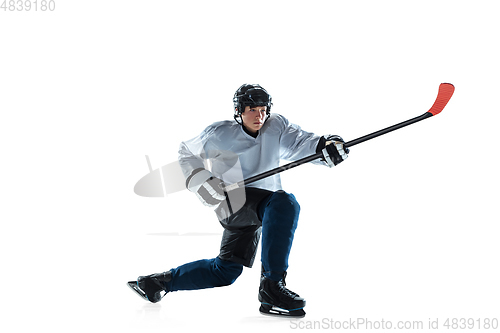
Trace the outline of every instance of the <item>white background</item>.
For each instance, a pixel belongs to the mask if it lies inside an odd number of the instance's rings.
[[[349,140],[425,113],[434,102],[440,82],[453,82],[457,92],[440,115],[352,148],[347,161],[333,169],[307,165],[283,173],[284,189],[295,194],[303,209],[290,259],[288,286],[307,299],[306,315],[301,325],[327,320],[421,321],[427,326],[428,319],[500,317],[498,185],[498,97],[499,91],[498,4],[494,1],[84,1],[56,0],[55,12],[0,12],[0,49],[1,229],[2,332],[159,332],[201,329],[256,331],[292,330],[298,325],[258,314],[257,288],[260,271],[259,261],[230,287],[169,294],[160,304],[148,304],[127,289],[126,282],[142,275],[166,270],[189,261],[217,256],[222,230],[213,213],[186,191],[158,199],[138,197],[133,191],[134,183],[148,172],[145,154],[150,156],[153,169],[176,160],[179,142],[193,137],[211,122],[232,118],[232,94],[242,83],[259,83],[273,95],[274,110],[311,132],[338,134]]]

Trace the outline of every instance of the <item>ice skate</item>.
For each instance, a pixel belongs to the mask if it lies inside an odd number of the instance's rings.
[[[259,310],[263,315],[282,316],[300,318],[305,316],[305,312],[303,309],[306,303],[304,299],[297,294],[291,291],[285,287],[285,277],[279,281],[275,281],[262,276],[261,279],[258,298],[261,303]]]
[[[166,285],[171,279],[171,273],[172,272],[168,271],[163,273],[158,273],[146,276],[141,276],[135,281],[129,281],[128,286],[144,299],[149,301],[153,303],[157,303],[164,297],[167,292],[166,289]]]

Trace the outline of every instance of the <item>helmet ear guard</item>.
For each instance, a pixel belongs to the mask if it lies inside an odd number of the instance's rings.
[[[266,112],[267,116],[266,121],[270,115],[270,111],[272,104],[272,99],[271,97],[264,88],[257,84],[243,84],[235,93],[233,98],[234,112],[234,119],[239,123],[237,119],[244,111],[247,106],[253,107],[254,106],[266,106],[267,108]]]

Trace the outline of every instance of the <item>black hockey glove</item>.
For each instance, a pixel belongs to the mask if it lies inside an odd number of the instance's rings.
[[[324,158],[324,160],[330,168],[337,165],[343,161],[348,157],[349,149],[344,147],[344,140],[340,136],[334,135],[329,135],[323,137],[318,145],[318,150],[322,151]],[[319,146],[322,145],[323,147]]]
[[[222,182],[220,179],[213,177],[212,173],[207,170],[203,169],[199,169],[194,171],[192,175],[188,178],[187,183],[187,187],[190,191],[194,192],[200,201],[205,205],[211,207],[217,207],[222,201],[226,199],[223,190],[219,188],[219,184]]]

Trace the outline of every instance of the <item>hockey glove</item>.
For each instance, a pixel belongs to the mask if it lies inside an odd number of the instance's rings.
[[[325,141],[324,147],[322,151],[324,158],[329,167],[336,166],[348,157],[349,149],[344,147],[344,140],[340,136],[334,135],[329,136],[325,137]]]
[[[187,186],[188,190],[194,192],[200,201],[205,205],[210,207],[214,207],[218,206],[221,201],[225,200],[225,196],[223,191],[219,187],[221,180],[213,177],[212,173],[210,171],[203,169],[198,169],[188,178],[187,182]]]

